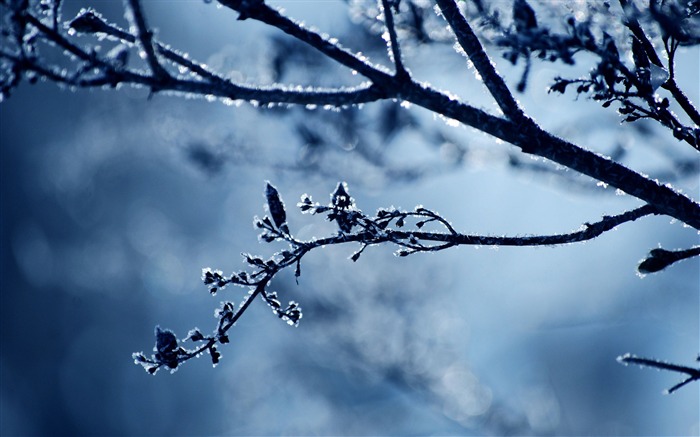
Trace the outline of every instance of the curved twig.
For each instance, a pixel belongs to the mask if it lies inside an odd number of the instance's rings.
[[[359,243],[361,248],[349,257],[355,263],[368,246],[392,243],[400,248],[394,254],[403,257],[419,252],[435,252],[462,245],[493,246],[547,246],[567,244],[593,239],[620,225],[657,212],[654,207],[647,205],[613,216],[606,216],[594,223],[587,223],[579,230],[562,234],[515,237],[460,234],[439,214],[420,206],[409,212],[393,208],[379,210],[371,217],[357,208],[344,183],[340,183],[331,195],[331,203],[326,206],[315,202],[306,194],[297,205],[303,213],[323,215],[338,225],[338,232],[331,236],[304,241],[293,236],[287,224],[285,207],[276,189],[268,183],[266,194],[270,217],[256,218],[256,226],[261,230],[260,239],[268,243],[277,241],[286,243],[288,247],[266,260],[249,254],[242,254],[250,269],[226,276],[219,270],[203,269],[203,281],[213,295],[229,285],[235,285],[250,289],[238,308],[225,301],[217,313],[217,327],[211,335],[205,336],[197,329],[191,331],[186,339],[201,343],[191,351],[179,345],[173,333],[156,329],[156,354],[148,358],[142,353],[134,354],[134,360],[152,374],[164,366],[174,370],[181,364],[207,351],[216,365],[221,356],[215,345],[228,343],[228,332],[256,297],[260,296],[276,315],[295,327],[302,316],[300,305],[292,301],[284,308],[275,294],[266,290],[272,279],[281,271],[294,266],[296,278],[300,276],[301,259],[308,253],[319,248],[350,243]],[[445,231],[423,231],[424,227],[433,224]]]

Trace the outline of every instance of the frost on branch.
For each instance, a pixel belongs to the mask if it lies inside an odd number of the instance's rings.
[[[694,368],[670,363],[654,359],[638,357],[628,353],[617,358],[618,362],[624,365],[633,364],[643,367],[647,367],[675,372],[688,375],[687,378],[668,389],[666,392],[668,394],[672,393],[687,384],[694,381],[700,380],[700,368]],[[699,355],[696,361],[700,362],[700,357]]]
[[[648,257],[641,261],[638,267],[638,272],[641,274],[645,274],[654,273],[662,270],[674,263],[680,260],[700,255],[700,246],[696,246],[685,250],[677,250],[673,251],[659,248],[651,250]]]
[[[179,346],[177,338],[173,332],[169,330],[163,330],[158,325],[155,329],[156,342],[153,349],[154,353],[151,358],[147,358],[143,353],[135,353],[133,356],[135,363],[143,366],[145,370],[154,375],[160,367],[164,366],[175,372],[180,362],[187,356],[188,352],[183,348]]]
[[[32,84],[44,79],[71,88],[118,88],[123,85],[147,88],[154,94],[166,92],[188,97],[199,96],[229,104],[246,101],[257,106],[277,105],[338,110],[381,101],[373,130],[385,144],[407,125],[429,142],[454,143],[439,131],[433,136],[414,115],[402,120],[400,108],[412,104],[516,146],[513,150],[540,157],[642,200],[643,206],[590,224],[570,233],[525,237],[496,237],[460,234],[441,215],[421,207],[409,212],[389,207],[370,216],[357,208],[344,183],[337,186],[328,205],[319,205],[305,195],[298,206],[304,212],[321,215],[338,226],[333,235],[309,241],[297,240],[290,231],[285,206],[276,188],[268,184],[265,191],[267,216],[255,220],[262,242],[285,244],[285,248],[268,259],[244,253],[247,269],[227,276],[219,270],[205,269],[201,276],[212,295],[232,284],[248,290],[239,306],[225,301],[216,314],[218,325],[209,336],[196,329],[180,342],[171,331],[157,329],[155,353],[150,359],[140,352],[133,358],[152,374],[164,365],[172,370],[190,358],[207,352],[215,365],[220,361],[219,344],[229,343],[228,331],[259,295],[282,320],[296,326],[302,315],[298,302],[283,303],[268,286],[279,271],[293,266],[296,279],[301,275],[301,257],[323,245],[351,244],[360,246],[349,259],[357,262],[367,247],[384,243],[396,246],[396,255],[401,257],[420,252],[443,250],[458,245],[499,245],[522,246],[565,244],[592,239],[621,224],[652,214],[666,214],[700,230],[699,206],[694,199],[635,171],[618,157],[603,156],[550,134],[524,113],[505,81],[497,72],[482,43],[494,43],[510,63],[526,63],[516,90],[524,93],[532,61],[576,63],[578,53],[586,53],[592,69],[581,78],[556,78],[551,90],[562,94],[572,89],[618,111],[625,122],[649,119],[666,128],[672,136],[700,150],[700,114],[675,81],[674,60],[679,47],[700,44],[699,30],[700,7],[697,1],[642,1],[594,2],[586,2],[587,13],[560,14],[557,20],[541,16],[543,5],[561,9],[566,2],[437,0],[436,14],[432,3],[415,0],[381,0],[376,8],[357,2],[371,28],[385,39],[367,37],[362,48],[382,47],[394,65],[390,69],[373,54],[367,56],[341,46],[337,39],[305,27],[262,0],[219,0],[219,5],[237,11],[241,19],[255,20],[282,31],[289,44],[270,57],[275,84],[237,83],[224,72],[215,72],[157,39],[138,0],[125,0],[126,30],[110,23],[94,9],[84,9],[67,22],[60,19],[60,0],[1,1],[3,25],[0,55],[0,98],[5,98],[24,81]],[[442,92],[410,74],[403,64],[402,44],[443,42],[456,43],[459,52],[465,53],[502,112],[494,114],[451,92]],[[308,146],[340,143],[365,160],[382,168],[387,162],[373,152],[366,138],[357,133],[366,127],[353,108],[334,119],[344,121],[328,132],[305,120],[297,124],[296,132]],[[298,66],[287,47],[304,46],[315,58],[362,79],[338,83],[314,82],[308,88],[290,84],[288,64]],[[677,261],[698,255],[697,248],[677,251],[654,249],[638,268],[641,273],[654,273]],[[310,169],[315,157],[309,155],[300,161]],[[698,168],[693,159],[688,167],[696,173]],[[471,27],[480,21],[479,35]],[[130,55],[137,50],[141,61]],[[190,351],[182,345],[196,344]]]
[[[208,353],[214,366],[220,362],[221,354],[216,347],[230,342],[229,331],[258,296],[276,316],[292,326],[298,326],[303,315],[300,304],[293,300],[284,305],[277,291],[270,290],[270,283],[280,271],[293,267],[297,281],[301,273],[301,261],[306,254],[321,247],[345,244],[359,245],[359,249],[349,259],[357,262],[364,250],[371,246],[385,244],[396,246],[396,256],[403,257],[420,252],[434,252],[460,245],[493,246],[547,246],[572,243],[592,239],[620,225],[657,212],[652,206],[647,205],[613,216],[606,216],[596,223],[587,223],[577,231],[561,234],[520,237],[470,235],[460,233],[441,215],[422,206],[407,211],[396,208],[381,208],[373,215],[367,214],[357,207],[355,200],[350,194],[346,183],[340,181],[330,196],[330,202],[326,205],[315,202],[309,194],[303,194],[297,206],[302,214],[321,215],[338,226],[337,231],[331,235],[306,241],[298,239],[289,228],[284,203],[276,187],[267,181],[264,193],[266,201],[264,206],[272,217],[255,218],[254,225],[260,232],[260,241],[266,243],[280,243],[285,247],[267,259],[248,253],[241,254],[247,269],[226,276],[222,271],[204,267],[201,279],[213,296],[231,284],[247,290],[238,305],[228,301],[222,302],[215,312],[216,328],[208,336],[196,328],[190,331],[184,340],[178,341],[173,332],[156,328],[155,354],[149,358],[142,353],[134,354],[134,360],[152,374],[164,366],[172,370],[191,358]],[[692,248],[675,257],[675,261],[700,254],[700,248]],[[196,344],[194,349],[186,349],[182,344]],[[658,255],[663,249],[656,249],[651,253]]]
[[[265,194],[266,196],[268,209],[274,222],[275,226],[285,233],[289,233],[289,231],[286,222],[286,213],[284,205],[279,196],[277,189],[268,182],[266,186],[266,190]]]

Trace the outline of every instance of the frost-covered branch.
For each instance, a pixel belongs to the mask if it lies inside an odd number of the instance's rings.
[[[39,30],[46,39],[62,49],[67,51],[82,63],[72,72],[57,67],[47,66],[42,59],[14,54],[5,49],[0,54],[0,58],[10,61],[22,68],[24,74],[30,73],[48,78],[58,83],[88,88],[109,85],[126,84],[146,86],[155,91],[171,91],[193,95],[218,97],[236,101],[253,101],[259,104],[279,103],[290,104],[343,106],[370,102],[385,98],[385,94],[373,85],[364,85],[353,88],[330,89],[275,86],[266,87],[237,85],[207,70],[202,66],[157,42],[158,51],[167,59],[186,68],[200,77],[195,78],[164,76],[159,77],[126,67],[126,56],[119,62],[101,57],[94,52],[87,51],[67,39],[67,37],[45,25],[40,19],[27,12],[21,12],[22,19]],[[135,41],[136,37],[104,22],[99,15],[87,9],[71,22],[72,28],[85,33],[104,33],[131,43]]]
[[[399,0],[380,0],[381,9],[384,15],[385,22],[388,53],[395,65],[395,76],[400,77],[405,77],[409,75],[403,63],[402,56],[396,30],[392,8],[398,12],[399,4]]]
[[[18,34],[19,53],[5,50],[0,56],[14,66],[3,86],[3,93],[7,94],[18,83],[17,76],[30,73],[75,86],[98,86],[128,84],[147,86],[152,90],[171,91],[185,94],[224,98],[230,101],[243,100],[259,104],[296,104],[338,107],[388,99],[404,100],[484,132],[519,147],[523,152],[543,157],[619,189],[656,207],[660,211],[700,230],[700,205],[684,195],[609,159],[549,134],[528,118],[518,117],[512,96],[491,63],[468,24],[452,0],[440,0],[439,4],[488,87],[511,120],[500,118],[436,90],[405,75],[393,75],[340,47],[337,42],[308,29],[286,17],[260,0],[221,0],[221,4],[239,12],[241,19],[254,19],[275,27],[316,49],[331,59],[367,77],[372,83],[353,88],[325,90],[316,88],[304,90],[288,86],[254,87],[238,85],[228,80],[215,78],[202,67],[198,70],[194,61],[187,63],[184,56],[159,48],[159,52],[170,53],[166,58],[192,72],[195,78],[156,74],[152,64],[152,74],[127,68],[126,48],[118,50],[113,59],[105,59],[94,51],[83,49],[63,35],[45,25],[27,10],[15,10],[13,14],[19,23],[36,29],[41,37],[68,51],[81,62],[71,74],[58,67],[44,67],[42,58],[23,54],[30,48],[35,49],[36,42],[29,44]],[[82,31],[88,29],[135,41],[143,37],[126,32],[111,29],[117,27],[98,23],[105,20],[86,19],[82,16],[92,11],[85,11],[71,23],[80,22]],[[693,132],[679,128],[678,135],[687,139]],[[668,113],[663,104],[659,104],[659,113]],[[151,45],[161,46],[148,38]]]
[[[667,390],[666,391],[667,394],[672,393],[685,385],[694,381],[700,381],[700,368],[694,368],[670,363],[654,359],[638,357],[631,354],[626,354],[621,356],[617,359],[620,363],[625,365],[632,364],[638,365],[642,367],[648,367],[675,372],[688,375],[686,379],[680,382]],[[700,361],[700,356],[699,356],[697,361]]]
[[[353,54],[340,46],[337,40],[327,38],[312,30],[308,29],[301,24],[290,19],[268,5],[262,0],[218,0],[220,4],[238,12],[239,20],[252,19],[262,22],[276,28],[313,47],[328,57],[366,77],[379,86],[383,86],[392,82],[392,76],[383,69],[372,64],[363,56]]]
[[[689,249],[673,250],[668,250],[659,248],[651,250],[647,258],[641,261],[638,267],[638,271],[643,274],[653,273],[664,269],[675,262],[697,256],[700,256],[700,246],[695,246]]]
[[[694,45],[700,43],[697,33],[700,7],[671,2],[660,9],[654,3],[638,8],[634,1],[619,0],[621,10],[617,11],[607,2],[589,9],[600,7],[605,15],[612,17],[619,15],[623,26],[612,28],[595,25],[600,17],[581,18],[574,15],[562,18],[564,33],[555,24],[537,20],[535,12],[526,0],[513,0],[512,5],[512,24],[505,21],[498,12],[489,12],[485,2],[479,6],[479,16],[472,18],[480,20],[489,31],[494,43],[503,49],[503,57],[515,65],[522,58],[525,62],[522,76],[517,86],[519,93],[525,90],[533,57],[545,62],[560,62],[574,66],[577,53],[588,53],[599,59],[588,75],[574,79],[557,77],[549,90],[564,93],[571,84],[578,94],[583,94],[601,103],[606,109],[615,102],[624,122],[632,122],[642,119],[654,120],[670,130],[674,137],[700,151],[700,113],[676,82],[674,72],[675,49],[681,44]],[[662,89],[666,89],[693,123],[685,124],[669,108],[669,99],[657,94]],[[661,39],[666,52],[663,57],[656,51]],[[647,34],[656,34],[657,44],[652,44]],[[624,54],[631,53],[632,65]]]
[[[671,40],[666,40],[664,44],[667,54],[668,60],[669,78],[660,86],[669,91],[684,111],[692,120],[697,126],[700,126],[700,113],[687,96],[679,87],[675,79],[675,56],[678,46],[677,41]]]
[[[297,240],[288,228],[284,206],[275,187],[267,186],[266,195],[271,216],[256,221],[264,242],[285,242],[289,247],[267,260],[244,254],[249,269],[226,277],[220,271],[204,270],[203,278],[212,293],[232,284],[250,290],[239,306],[225,301],[217,312],[218,325],[210,336],[193,329],[186,338],[197,346],[188,350],[171,331],[156,329],[155,355],[134,354],[135,360],[153,373],[163,366],[173,369],[191,358],[208,352],[215,365],[221,358],[217,346],[228,342],[228,331],[257,297],[261,297],[277,316],[295,325],[302,316],[296,301],[283,306],[269,286],[276,273],[293,266],[298,278],[303,255],[323,245],[357,244],[361,247],[350,257],[356,261],[368,246],[383,244],[397,245],[397,256],[441,250],[460,245],[533,246],[566,244],[595,238],[621,224],[652,214],[666,214],[700,231],[700,203],[651,177],[641,175],[614,158],[606,157],[547,132],[524,113],[482,45],[491,40],[513,64],[524,58],[526,66],[516,90],[524,92],[532,59],[573,64],[576,53],[584,52],[594,56],[594,68],[584,77],[573,79],[557,78],[550,91],[564,93],[571,85],[606,108],[614,104],[626,122],[649,119],[672,131],[673,136],[700,151],[700,113],[676,82],[675,57],[679,46],[700,44],[696,29],[700,8],[695,1],[681,6],[653,1],[641,12],[633,0],[619,0],[624,18],[622,37],[612,35],[604,28],[594,28],[591,19],[566,18],[563,32],[540,22],[527,0],[512,1],[512,23],[505,22],[497,13],[489,12],[488,2],[476,1],[477,17],[466,14],[470,4],[453,0],[436,0],[438,9],[504,115],[493,114],[409,75],[399,45],[399,21],[411,23],[415,37],[423,43],[432,40],[425,23],[425,11],[411,0],[378,0],[380,16],[372,15],[372,24],[383,21],[383,32],[394,71],[340,45],[337,39],[307,28],[260,0],[218,0],[220,4],[239,13],[239,20],[253,19],[284,32],[287,36],[313,49],[317,56],[364,77],[368,82],[355,86],[303,87],[278,83],[266,86],[240,84],[158,41],[145,17],[140,0],[124,0],[128,30],[108,22],[93,9],[82,10],[74,19],[62,23],[60,0],[0,0],[4,22],[0,52],[0,99],[6,98],[24,81],[31,83],[44,79],[77,88],[139,86],[156,93],[164,92],[222,100],[226,103],[245,101],[255,105],[310,105],[332,109],[380,101],[396,105],[407,102],[508,143],[525,153],[543,158],[642,200],[645,206],[601,220],[565,234],[515,237],[460,234],[444,217],[422,207],[409,212],[388,208],[370,216],[357,209],[342,183],[332,195],[330,205],[319,205],[306,196],[298,206],[305,212],[321,214],[338,225],[338,234],[308,241]],[[641,273],[656,272],[675,262],[700,255],[700,247],[679,250],[653,249],[638,268]],[[676,101],[687,117],[671,111],[671,99]],[[473,23],[482,21],[490,40]],[[651,360],[629,358],[627,362],[650,364]],[[670,97],[658,96],[659,89],[669,91]],[[662,43],[649,40],[656,31]],[[664,57],[656,52],[665,48]]]
[[[141,49],[145,52],[146,58],[152,72],[156,78],[167,81],[168,74],[165,69],[161,66],[156,54],[152,41],[153,36],[153,32],[146,22],[141,5],[140,0],[124,0],[127,12],[127,16],[131,23],[131,33],[135,32]]]
[[[501,76],[496,70],[471,27],[460,11],[455,0],[435,0],[442,14],[454,32],[459,44],[468,56],[478,73],[482,76],[484,83],[505,115],[510,119],[516,122],[525,122],[526,118]]]
[[[290,232],[285,205],[275,187],[268,183],[265,193],[269,215],[255,219],[255,226],[261,230],[260,240],[268,243],[283,242],[288,246],[267,259],[249,254],[242,254],[249,269],[226,276],[220,270],[204,269],[202,279],[213,296],[231,284],[249,289],[239,306],[225,301],[216,312],[218,323],[213,333],[205,336],[196,328],[180,344],[172,332],[156,328],[155,355],[148,357],[142,353],[134,354],[134,360],[152,374],[164,366],[174,371],[180,364],[208,352],[216,366],[221,354],[215,346],[229,342],[228,333],[256,297],[261,297],[277,316],[291,325],[297,326],[302,316],[300,305],[292,300],[284,307],[276,294],[268,289],[273,278],[281,271],[293,267],[297,280],[301,274],[301,259],[311,251],[328,246],[351,244],[359,244],[359,248],[349,257],[353,262],[358,260],[367,247],[385,244],[397,246],[396,256],[403,257],[419,252],[435,252],[462,245],[487,246],[553,246],[591,240],[620,225],[657,212],[653,206],[645,205],[618,215],[604,217],[598,222],[584,224],[580,230],[562,234],[515,237],[461,234],[441,215],[420,205],[410,212],[394,208],[380,209],[371,216],[358,209],[354,200],[349,194],[345,183],[339,183],[330,197],[330,203],[325,205],[315,202],[305,193],[297,205],[303,214],[324,215],[327,220],[336,223],[339,231],[334,235],[305,241],[297,238]],[[183,346],[188,340],[197,344],[192,350]]]

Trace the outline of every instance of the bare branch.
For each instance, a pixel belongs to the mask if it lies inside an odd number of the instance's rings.
[[[460,11],[454,0],[435,0],[445,19],[453,30],[460,45],[469,57],[477,71],[481,75],[486,86],[505,115],[514,122],[532,124],[531,120],[525,116],[515,99],[500,75],[496,70],[470,26]]]
[[[634,35],[642,44],[645,51],[651,62],[660,67],[663,67],[662,62],[657,53],[653,45],[649,40],[646,34],[635,16],[638,12],[634,3],[629,3],[628,0],[618,0],[621,6],[625,15],[625,20],[624,24],[631,30]]]
[[[386,85],[392,82],[392,76],[369,63],[367,59],[361,58],[340,47],[337,42],[329,40],[282,15],[277,11],[265,4],[263,0],[219,0],[219,3],[240,13],[239,20],[251,18],[277,28],[301,41],[305,42],[330,58],[368,78],[378,85]]]
[[[214,83],[169,78],[165,79],[117,68],[76,46],[29,14],[25,18],[46,36],[90,66],[95,65],[109,77],[79,81],[64,79],[66,83],[77,83],[87,86],[110,83],[129,83],[148,86],[157,89],[265,103],[309,104],[339,106],[356,104],[390,98],[403,99],[482,131],[521,148],[525,152],[543,157],[619,189],[656,207],[659,212],[674,217],[695,228],[700,230],[700,205],[695,201],[612,160],[590,152],[546,132],[530,120],[523,123],[504,120],[412,80],[399,80],[379,70],[319,35],[301,27],[259,1],[243,1],[225,0],[225,5],[240,9],[242,16],[255,17],[279,28],[314,47],[335,60],[366,74],[373,81],[372,85],[349,89],[299,91],[279,86],[263,88],[246,87],[214,79],[203,70],[198,72]],[[497,76],[480,45],[477,49],[492,73]],[[467,23],[454,5],[446,0],[440,0],[441,3],[454,6],[458,22]],[[185,60],[170,56],[177,63],[186,65]]]
[[[380,3],[381,9],[384,14],[386,31],[388,35],[388,40],[387,42],[389,54],[395,65],[395,77],[403,79],[408,79],[409,74],[404,65],[397,36],[396,28],[393,15],[392,6],[398,10],[398,0],[381,0]]]
[[[129,18],[132,23],[132,32],[136,32],[138,40],[142,49],[144,50],[146,57],[148,63],[154,76],[159,79],[166,79],[169,75],[167,72],[160,64],[156,55],[152,42],[153,32],[148,26],[139,0],[124,0],[126,8],[130,13],[128,14]]]
[[[524,126],[498,118],[482,112],[473,111],[466,105],[441,94],[429,88],[413,84],[410,89],[402,94],[406,100],[485,132],[521,148],[523,152],[540,156],[615,187],[656,207],[659,212],[673,216],[696,229],[700,229],[700,204],[669,187],[645,177],[614,161],[584,149],[544,131],[538,126]]]
[[[168,49],[163,49],[167,57],[191,69],[196,73],[212,79],[214,83],[164,77],[147,76],[137,72],[125,69],[116,69],[109,63],[85,51],[45,25],[31,14],[26,14],[27,21],[38,29],[54,43],[90,65],[98,68],[105,73],[105,77],[79,80],[66,75],[46,74],[49,70],[42,68],[35,62],[25,60],[23,65],[28,69],[47,76],[58,82],[86,87],[95,87],[117,83],[142,85],[163,91],[172,91],[202,95],[208,95],[235,100],[255,101],[261,104],[274,103],[327,105],[340,106],[350,105],[370,102],[385,98],[387,95],[374,86],[325,90],[316,88],[307,90],[292,89],[280,86],[272,87],[249,87],[237,85],[227,81],[223,81],[187,59]],[[19,57],[13,59],[19,62]]]
[[[695,200],[634,171],[611,158],[604,157],[547,133],[523,112],[505,82],[495,68],[455,0],[436,0],[440,11],[505,116],[495,116],[411,78],[404,64],[397,33],[398,0],[377,0],[384,19],[387,48],[395,73],[341,47],[336,40],[308,29],[259,0],[218,0],[221,4],[239,12],[239,19],[254,19],[274,27],[319,51],[323,56],[368,78],[369,83],[350,88],[337,87],[331,89],[290,87],[278,85],[263,87],[239,85],[157,41],[148,25],[139,0],[124,0],[131,26],[128,32],[108,23],[89,10],[72,20],[67,36],[59,25],[60,1],[53,0],[50,11],[32,15],[27,1],[12,6],[15,28],[3,34],[11,43],[0,49],[3,71],[3,96],[25,77],[31,82],[38,77],[83,88],[129,84],[161,91],[245,101],[255,104],[297,104],[339,107],[388,99],[406,101],[515,145],[525,153],[540,156],[621,190],[644,201],[644,206],[588,224],[569,233],[515,237],[462,234],[438,213],[419,207],[412,211],[385,208],[370,216],[357,209],[344,184],[339,184],[328,207],[311,201],[307,196],[299,205],[302,211],[323,215],[338,225],[338,233],[304,242],[290,234],[283,202],[275,188],[268,185],[267,198],[271,217],[256,221],[264,242],[282,241],[289,247],[266,260],[244,253],[249,270],[227,276],[206,268],[202,278],[212,294],[231,284],[249,289],[247,294],[238,306],[226,301],[217,313],[218,322],[213,334],[206,336],[195,328],[187,338],[199,344],[192,351],[180,346],[173,332],[156,328],[156,354],[149,358],[141,353],[133,355],[136,362],[152,373],[164,366],[173,370],[187,360],[207,352],[215,365],[221,357],[216,345],[228,343],[228,332],[258,296],[286,323],[296,325],[301,317],[301,308],[293,300],[285,308],[267,286],[280,271],[294,266],[296,278],[300,276],[302,257],[319,247],[352,243],[361,246],[350,258],[356,262],[367,247],[386,243],[397,246],[396,255],[403,257],[419,252],[436,252],[460,245],[521,246],[548,246],[568,244],[596,238],[620,225],[648,215],[666,214],[700,230],[700,205]],[[518,87],[524,89],[532,55],[538,46],[542,56],[553,53],[573,64],[573,54],[582,49],[595,54],[601,59],[590,79],[580,79],[580,88],[592,87],[605,107],[616,101],[629,119],[649,118],[672,130],[674,136],[700,149],[700,129],[683,125],[669,107],[669,102],[654,93],[659,84],[652,85],[650,66],[663,68],[662,61],[633,13],[628,13],[625,32],[631,31],[633,67],[620,55],[613,39],[605,31],[602,43],[597,43],[588,28],[570,18],[570,34],[562,39],[537,24],[534,13],[524,0],[514,1],[515,32],[504,30],[516,56],[526,57],[525,73]],[[669,91],[694,123],[699,124],[700,114],[676,83],[674,60],[678,43],[673,35],[664,38],[668,60],[668,79],[661,86]],[[653,249],[638,267],[640,273],[656,272],[678,261],[700,255],[700,246],[682,250]],[[700,370],[628,355],[619,361],[688,374],[688,378],[671,388],[669,393],[700,377]],[[70,38],[76,31],[119,40],[109,55],[102,55],[97,46],[82,45]],[[127,55],[134,45],[141,50],[148,67],[145,71],[127,68]],[[39,55],[45,49],[59,51],[72,70]],[[576,79],[556,86],[561,91]],[[624,9],[630,2],[619,0]]]
[[[697,126],[700,126],[700,113],[685,94],[678,86],[675,80],[675,56],[678,46],[673,40],[669,41],[667,40],[665,43],[668,59],[669,78],[661,87],[670,91],[673,96],[686,113]],[[700,144],[696,148],[700,151]]]
[[[700,369],[668,363],[660,360],[638,357],[630,354],[626,354],[617,358],[617,361],[624,365],[631,364],[635,364],[644,367],[650,367],[689,375],[688,378],[668,389],[665,393],[669,394],[677,390],[687,384],[693,381],[700,380]]]
[[[249,254],[243,254],[245,261],[252,270],[235,273],[226,278],[219,270],[203,269],[203,280],[213,295],[231,284],[250,289],[236,311],[232,304],[226,303],[219,313],[217,327],[211,336],[205,336],[199,333],[196,340],[204,343],[192,351],[174,346],[149,358],[141,353],[134,354],[135,361],[153,374],[163,365],[175,370],[180,364],[207,350],[216,364],[220,355],[212,348],[218,343],[228,343],[227,333],[256,297],[260,296],[276,315],[292,325],[297,325],[302,316],[300,306],[293,301],[284,309],[275,294],[267,291],[267,286],[276,274],[289,267],[295,266],[295,276],[299,277],[301,260],[308,253],[319,248],[350,243],[358,243],[362,246],[349,258],[356,262],[367,247],[386,243],[398,246],[396,256],[403,257],[419,252],[436,252],[460,245],[523,246],[547,246],[573,243],[593,239],[621,224],[632,221],[647,215],[656,214],[654,207],[647,205],[613,216],[607,216],[593,224],[587,223],[580,230],[564,234],[520,237],[501,237],[459,234],[448,221],[435,212],[420,206],[411,211],[403,211],[395,208],[381,209],[373,216],[367,215],[357,208],[344,183],[339,183],[327,207],[315,202],[306,194],[297,205],[303,213],[325,215],[327,219],[338,224],[338,233],[332,236],[304,241],[298,239],[291,234],[287,224],[284,204],[275,188],[268,183],[266,189],[268,208],[272,217],[267,216],[256,220],[256,226],[261,229],[260,240],[267,242],[284,242],[289,246],[266,260]],[[422,231],[425,226],[436,226],[444,232]],[[412,230],[402,230],[411,226]]]
[[[164,57],[177,65],[187,68],[190,71],[211,82],[222,84],[228,82],[224,78],[208,70],[203,66],[168,48],[160,43],[156,43],[157,50]]]

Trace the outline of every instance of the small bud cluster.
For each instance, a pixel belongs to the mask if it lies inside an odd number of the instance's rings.
[[[202,279],[212,296],[230,284],[248,288],[248,293],[237,308],[232,302],[222,302],[215,312],[215,318],[219,321],[213,335],[206,336],[198,329],[192,329],[184,340],[200,344],[195,350],[188,350],[178,345],[178,340],[171,331],[157,329],[155,353],[150,359],[141,353],[134,354],[134,360],[152,374],[163,366],[174,370],[184,361],[208,352],[215,366],[222,356],[215,345],[230,343],[228,332],[258,294],[272,310],[274,314],[291,326],[297,326],[303,316],[299,302],[289,301],[287,305],[282,305],[277,292],[268,291],[268,284],[279,271],[293,266],[297,281],[301,274],[301,258],[311,250],[328,245],[358,242],[362,247],[350,257],[356,262],[366,247],[376,244],[391,243],[401,246],[396,256],[404,256],[421,251],[439,250],[448,246],[421,243],[416,233],[429,223],[437,223],[449,232],[443,236],[456,235],[455,231],[447,221],[434,212],[420,206],[411,211],[404,211],[395,208],[381,209],[372,217],[359,210],[348,192],[347,184],[340,182],[330,196],[330,202],[327,206],[314,203],[309,195],[304,194],[297,205],[302,213],[323,214],[328,221],[338,224],[338,235],[306,242],[296,239],[289,230],[285,206],[277,189],[268,182],[265,189],[266,207],[270,215],[255,219],[254,224],[261,231],[260,240],[267,243],[278,241],[286,243],[288,247],[267,259],[247,253],[241,255],[250,269],[225,276],[222,271],[209,268],[202,269]],[[399,231],[407,226],[409,218],[417,231]]]
[[[209,268],[203,268],[202,271],[202,279],[205,285],[207,285],[209,289],[211,294],[215,294],[218,290],[226,286],[229,282],[223,275],[220,270],[213,270]]]
[[[174,371],[181,363],[204,353],[209,353],[213,365],[217,365],[222,357],[216,345],[230,343],[228,332],[258,295],[272,310],[275,315],[291,326],[298,326],[302,316],[300,304],[293,300],[283,305],[277,292],[268,290],[270,282],[280,271],[294,266],[297,281],[301,273],[301,258],[315,248],[355,242],[361,246],[350,258],[354,263],[368,246],[387,243],[399,246],[394,255],[403,257],[419,252],[438,251],[462,244],[483,245],[543,245],[562,244],[594,238],[622,223],[657,212],[649,205],[614,216],[606,216],[598,223],[588,223],[580,230],[571,233],[550,236],[500,237],[470,236],[458,233],[449,222],[436,212],[419,205],[409,212],[394,207],[379,209],[373,217],[358,209],[345,184],[340,182],[330,196],[330,202],[327,206],[314,203],[310,195],[304,194],[297,205],[302,213],[325,215],[327,220],[336,222],[338,229],[336,235],[305,241],[298,240],[289,230],[284,203],[275,187],[267,183],[265,193],[267,209],[272,216],[254,220],[256,227],[261,230],[261,240],[267,242],[279,241],[288,244],[287,248],[266,259],[247,253],[241,254],[249,269],[226,277],[220,270],[202,269],[202,279],[212,295],[231,283],[248,289],[248,293],[237,307],[233,302],[222,302],[214,313],[218,323],[212,335],[206,336],[198,329],[191,330],[183,342],[190,341],[199,345],[193,350],[184,349],[171,331],[156,328],[156,343],[153,356],[149,358],[142,353],[134,354],[134,360],[152,374],[164,366]],[[700,246],[682,251],[652,250],[649,257],[639,265],[639,272],[648,273],[662,269],[676,261],[700,254]]]

